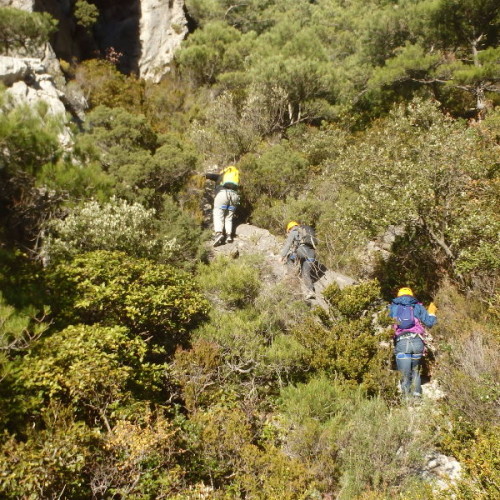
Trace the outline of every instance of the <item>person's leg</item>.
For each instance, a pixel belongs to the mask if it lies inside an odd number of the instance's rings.
[[[411,367],[411,354],[405,353],[396,353],[396,361],[397,367],[401,374],[401,387],[404,395],[409,395],[411,388],[411,378],[412,374]]]
[[[409,395],[411,390],[412,374],[412,366],[411,353],[407,353],[408,347],[408,341],[405,339],[398,341],[395,346],[395,353],[397,369],[401,374],[401,387],[404,395]]]
[[[421,381],[420,369],[422,354],[412,354],[411,357],[412,385],[413,383],[413,395],[418,396],[422,396]]]
[[[421,379],[421,364],[423,356],[423,352],[425,347],[424,343],[420,337],[416,337],[410,340],[409,347],[409,352],[411,352],[411,376],[413,388],[413,395],[418,396],[422,396]]]
[[[314,286],[311,273],[315,262],[315,250],[304,245],[300,245],[297,251],[297,255],[301,261],[301,275],[305,286],[311,294],[309,295],[314,295]]]
[[[217,193],[214,200],[213,215],[213,220],[214,232],[222,234],[223,233],[224,225],[225,207],[227,203],[226,190],[222,190]]]
[[[232,191],[226,191],[227,195],[227,202],[225,206],[225,215],[224,224],[226,236],[228,241],[232,241],[233,231],[233,222],[234,216],[236,209],[239,204],[240,197],[236,192]]]

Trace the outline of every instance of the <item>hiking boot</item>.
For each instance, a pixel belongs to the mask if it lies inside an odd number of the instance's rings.
[[[216,233],[214,237],[212,245],[214,247],[222,245],[224,241],[224,237],[223,233]]]
[[[226,243],[232,243],[233,241],[233,240],[232,236],[228,236],[226,239]]]

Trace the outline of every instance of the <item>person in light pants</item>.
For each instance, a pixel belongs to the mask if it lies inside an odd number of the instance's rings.
[[[240,196],[235,190],[231,189],[223,188],[216,195],[214,200],[213,219],[214,232],[218,235],[225,235],[225,240],[228,244],[233,241],[233,220],[235,212],[240,201]]]
[[[233,221],[235,212],[240,201],[240,195],[238,194],[239,184],[239,171],[235,166],[231,165],[224,169],[219,173],[206,173],[205,178],[215,181],[215,194],[213,212],[213,221],[214,231],[213,246],[218,246],[227,243],[233,242]]]

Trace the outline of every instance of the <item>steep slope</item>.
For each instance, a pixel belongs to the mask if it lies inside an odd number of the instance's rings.
[[[236,227],[236,237],[232,243],[213,248],[213,256],[224,255],[236,258],[240,255],[255,254],[261,255],[264,259],[264,263],[270,271],[265,283],[271,285],[277,282],[286,281],[300,296],[303,289],[298,268],[290,268],[282,263],[279,254],[282,242],[267,230],[248,224],[241,224]],[[322,296],[322,291],[331,284],[335,283],[341,288],[356,283],[353,278],[325,268],[321,263],[321,255],[316,268],[315,286],[316,298],[313,302],[326,309],[327,305]]]

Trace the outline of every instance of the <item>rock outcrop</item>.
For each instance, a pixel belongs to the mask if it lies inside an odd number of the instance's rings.
[[[0,6],[9,6],[32,12],[37,11],[49,12],[58,22],[58,29],[51,39],[52,47],[57,57],[69,61],[75,58],[105,57],[110,51],[118,55],[118,67],[128,73],[133,72],[144,78],[157,82],[170,71],[169,65],[188,31],[184,0],[116,0],[112,2],[105,0],[97,0],[93,2],[100,11],[99,21],[93,29],[87,32],[76,24],[72,14],[74,1],[70,0],[0,0]]]
[[[41,59],[35,58],[17,58],[4,56],[0,56],[0,81],[7,87],[6,93],[9,98],[12,106],[21,105],[27,105],[35,109],[38,103],[43,102],[47,107],[47,114],[54,116],[60,116],[62,121],[67,124],[69,120],[66,117],[66,110],[64,93],[57,89],[52,76],[48,74],[46,68]],[[63,146],[69,147],[72,142],[71,134],[66,126],[58,138]]]
[[[262,256],[266,267],[269,271],[265,280],[271,284],[286,281],[299,292],[304,292],[297,268],[290,269],[282,263],[279,254],[283,242],[266,230],[249,224],[239,224],[236,228],[234,242],[213,248],[213,256],[226,255],[234,258],[240,255],[258,254]],[[327,309],[328,307],[322,296],[323,290],[331,284],[336,283],[341,289],[356,282],[353,278],[325,268],[319,264],[315,283],[316,299],[312,302]]]

